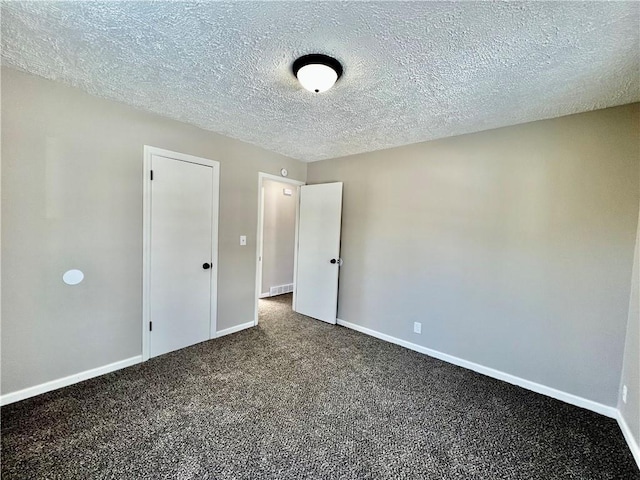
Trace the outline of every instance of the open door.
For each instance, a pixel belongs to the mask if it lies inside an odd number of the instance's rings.
[[[332,324],[336,324],[339,268],[341,263],[340,250],[342,197],[343,182],[302,186],[300,190],[298,245],[294,302],[293,309],[297,312]]]

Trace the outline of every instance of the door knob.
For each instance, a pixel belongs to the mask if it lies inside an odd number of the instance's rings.
[[[332,264],[336,264],[337,262],[337,260],[335,259],[331,259],[330,262]]]
[[[204,263],[203,265],[203,269],[206,269],[204,270],[211,268],[211,264],[209,263]]]

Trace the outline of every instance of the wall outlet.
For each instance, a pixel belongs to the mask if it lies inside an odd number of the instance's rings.
[[[627,403],[627,386],[625,385],[623,385],[622,392],[622,399],[625,404]]]
[[[414,333],[421,334],[421,323],[419,322],[414,322]]]
[[[242,246],[246,246],[247,242],[247,237],[245,235],[241,235],[243,236],[240,236],[240,245]]]

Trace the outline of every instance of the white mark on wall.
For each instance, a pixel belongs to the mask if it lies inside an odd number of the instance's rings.
[[[76,285],[82,282],[84,278],[84,273],[80,270],[76,269],[72,269],[67,271],[63,275],[63,280],[66,284],[71,286]]]

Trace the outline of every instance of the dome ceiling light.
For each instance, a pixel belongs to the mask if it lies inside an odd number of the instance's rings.
[[[294,74],[302,86],[307,90],[316,93],[321,93],[330,89],[340,77],[343,71],[342,66],[339,61],[334,58],[321,54],[309,54],[301,57],[294,61],[292,68]]]

